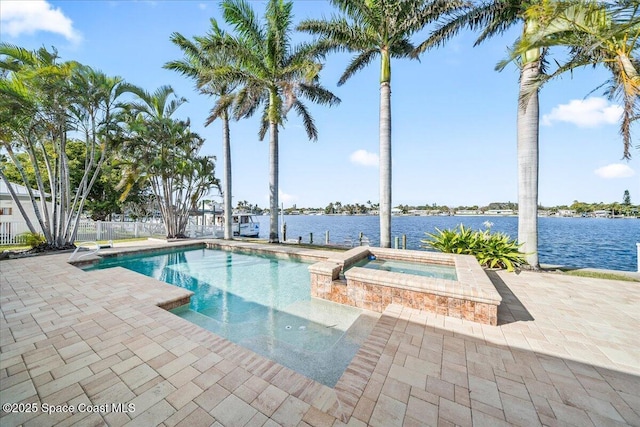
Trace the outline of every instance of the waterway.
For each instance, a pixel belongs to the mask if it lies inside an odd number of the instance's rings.
[[[581,268],[589,267],[615,270],[636,271],[638,267],[636,242],[640,242],[640,219],[572,218],[539,217],[539,257],[541,263]],[[330,243],[341,244],[346,240],[357,241],[360,231],[370,240],[372,246],[379,245],[379,221],[377,216],[305,215],[285,215],[284,220],[287,226],[287,239],[296,239],[300,236],[304,243],[308,243],[312,232],[315,244],[324,244],[326,231],[329,231]],[[503,232],[513,237],[517,237],[517,217],[487,216],[393,216],[392,221],[392,245],[395,237],[407,236],[407,249],[423,249],[421,240],[426,239],[425,233],[434,233],[436,228],[441,229],[453,228],[460,224],[476,229],[485,229],[484,222],[490,221],[492,231]],[[269,229],[269,216],[260,216],[261,238],[267,238]]]

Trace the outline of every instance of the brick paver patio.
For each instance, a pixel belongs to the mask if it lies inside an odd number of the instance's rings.
[[[488,272],[503,298],[496,327],[390,305],[334,389],[317,383],[169,313],[157,305],[180,301],[188,292],[120,268],[86,272],[66,263],[69,254],[0,261],[0,401],[22,411],[0,413],[0,426],[30,425],[233,426],[453,426],[550,425],[601,426],[640,425],[640,284],[537,273]],[[76,412],[42,413],[45,403],[51,409],[73,408]]]

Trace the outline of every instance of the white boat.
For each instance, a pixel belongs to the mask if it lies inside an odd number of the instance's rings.
[[[254,215],[245,213],[232,214],[232,223],[233,221],[232,230],[234,236],[245,237],[258,237],[260,230],[260,225],[258,221],[254,218]]]
[[[253,214],[247,213],[234,213],[232,216],[232,232],[234,237],[259,237],[260,225]],[[221,238],[224,236],[224,215],[216,215],[215,220],[215,238]]]

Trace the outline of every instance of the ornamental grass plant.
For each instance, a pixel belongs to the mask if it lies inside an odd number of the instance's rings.
[[[29,232],[25,232],[16,236],[16,244],[22,244],[27,245],[31,248],[34,248],[42,244],[46,243],[46,238],[42,234]]]
[[[491,232],[491,222],[485,222],[486,230],[474,230],[461,224],[453,229],[441,230],[437,228],[435,233],[425,233],[430,239],[422,240],[423,248],[432,248],[441,252],[448,253],[474,255],[482,266],[492,268],[501,268],[512,271],[526,263],[523,255],[519,250],[520,246],[515,239],[511,239],[509,235],[499,232]]]

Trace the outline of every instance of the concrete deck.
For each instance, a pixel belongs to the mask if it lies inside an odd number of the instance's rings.
[[[20,412],[0,412],[0,426],[80,425],[287,426],[436,426],[566,425],[589,426],[640,425],[640,284],[539,273],[488,272],[503,299],[498,311],[499,327],[490,326],[390,305],[338,384],[332,390],[183,320],[157,306],[186,297],[188,292],[120,268],[86,272],[66,263],[69,253],[3,261],[0,265],[0,402],[29,404],[12,406]],[[45,404],[51,409],[73,408],[76,412],[42,413]],[[111,406],[94,407],[103,404],[123,404],[128,413],[115,411]]]

